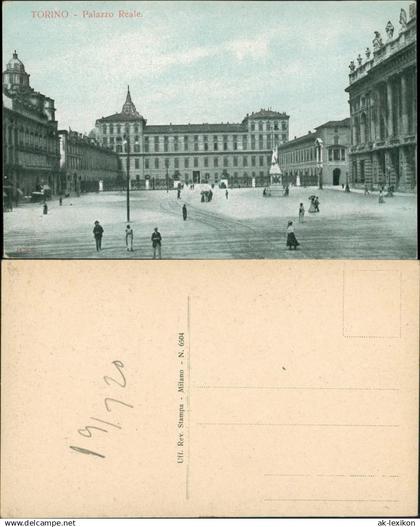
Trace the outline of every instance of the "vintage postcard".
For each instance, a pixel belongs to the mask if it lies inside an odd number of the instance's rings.
[[[409,516],[417,514],[418,440],[418,325],[419,271],[417,262],[240,262],[211,262],[204,268],[200,262],[144,262],[8,261],[2,266],[4,283],[2,382],[2,517],[303,516]]]
[[[8,1],[3,3],[3,185],[1,503],[1,517],[291,517],[414,516],[417,512],[418,465],[419,277],[417,254],[416,6],[411,1],[290,1],[266,2]]]
[[[417,257],[416,219],[417,213],[416,3],[405,1],[323,2],[157,2],[9,1],[3,3],[4,29],[3,48],[4,212],[4,255],[11,258],[246,259],[412,259]]]

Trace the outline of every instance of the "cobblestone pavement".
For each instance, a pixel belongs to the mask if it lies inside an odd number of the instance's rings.
[[[134,230],[134,252],[127,252],[125,247],[126,205],[124,192],[89,194],[64,199],[61,208],[56,200],[49,202],[49,212],[44,216],[41,204],[27,204],[4,214],[4,249],[6,256],[22,258],[122,258],[147,259],[153,257],[150,238],[154,227],[158,226],[163,238],[162,257],[166,259],[201,259],[322,258],[398,259],[417,258],[416,217],[416,195],[388,197],[385,204],[379,204],[377,194],[345,193],[340,190],[305,188],[292,188],[289,197],[262,197],[262,189],[231,189],[227,200],[223,189],[215,189],[213,200],[208,203],[200,203],[200,189],[196,187],[195,191],[183,190],[181,199],[177,199],[176,191],[137,191],[131,193],[131,224]],[[320,199],[320,214],[306,214],[304,223],[297,223],[297,210],[301,201],[308,211],[310,194],[317,194]],[[295,234],[301,245],[296,251],[289,251],[285,244],[285,230],[289,219],[295,221]],[[97,254],[92,232],[93,223],[97,218],[104,227],[103,250]],[[188,218],[183,222],[181,210],[183,203],[187,204]]]

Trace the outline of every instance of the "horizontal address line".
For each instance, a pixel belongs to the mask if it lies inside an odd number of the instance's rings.
[[[273,426],[296,427],[374,427],[389,428],[391,427],[396,428],[400,426],[396,424],[340,424],[318,423],[262,423],[254,422],[256,423],[223,422],[219,423],[215,422],[197,422],[196,425],[205,426]]]
[[[364,387],[309,387],[287,386],[245,386],[223,385],[197,385],[193,388],[200,389],[239,389],[262,390],[326,390],[349,391],[399,391],[399,388],[386,388]]]
[[[400,500],[384,499],[320,499],[285,499],[267,498],[263,501],[276,502],[282,501],[295,502],[380,502],[389,503],[387,502],[398,503]]]

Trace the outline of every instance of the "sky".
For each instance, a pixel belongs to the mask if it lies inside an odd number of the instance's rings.
[[[370,46],[376,29],[386,40],[385,26],[390,19],[398,33],[400,8],[408,11],[409,1],[290,1],[268,2],[190,1],[180,2],[94,1],[3,1],[3,72],[15,49],[30,75],[31,87],[55,100],[56,114],[60,129],[69,127],[80,132],[89,132],[94,127],[96,119],[121,111],[128,85],[137,110],[147,119],[148,124],[240,122],[247,114],[266,107],[290,115],[290,137],[302,135],[329,120],[343,119],[349,115],[347,92],[349,63]],[[55,10],[62,12],[62,18],[48,18],[45,12]],[[139,17],[119,16],[121,12],[139,12]],[[95,13],[108,13],[106,17],[91,17]]]

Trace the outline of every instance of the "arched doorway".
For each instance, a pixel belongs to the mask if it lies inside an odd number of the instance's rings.
[[[340,183],[340,178],[341,170],[338,168],[337,168],[333,170],[333,185],[339,185]]]

